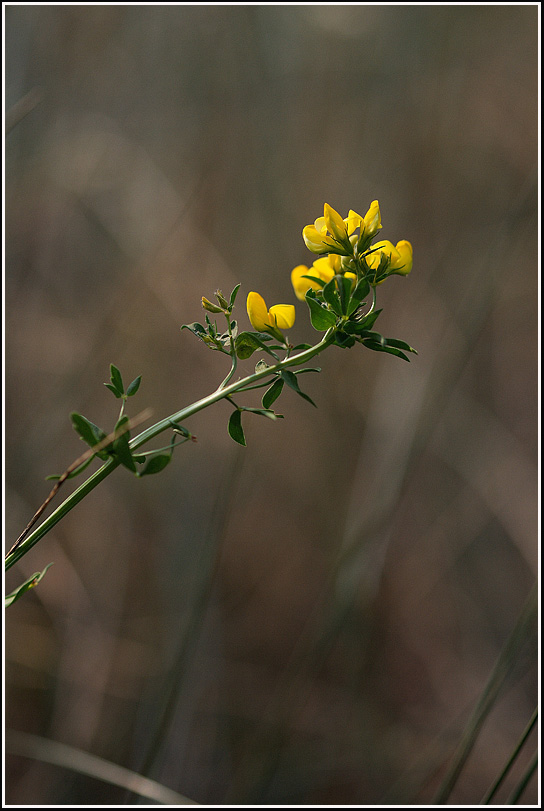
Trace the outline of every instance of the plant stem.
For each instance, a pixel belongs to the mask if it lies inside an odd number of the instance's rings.
[[[446,803],[454,787],[474,745],[485,720],[497,699],[501,689],[531,631],[536,616],[538,604],[538,593],[535,585],[531,591],[515,627],[506,642],[497,660],[486,685],[467,724],[449,769],[432,803],[438,805]]]
[[[131,450],[135,450],[164,431],[172,428],[172,422],[178,423],[218,401],[288,367],[295,366],[305,363],[333,343],[334,327],[331,327],[316,345],[263,370],[252,374],[229,385],[224,385],[234,372],[234,365],[226,379],[213,393],[178,411],[145,430],[129,442]],[[24,555],[72,509],[115,469],[121,463],[113,457],[93,474],[35,529],[6,557],[5,566],[6,570],[12,566]]]
[[[536,709],[533,714],[530,721],[500,774],[486,794],[480,804],[489,804],[494,795],[501,785],[520,752],[535,724],[538,716],[538,710]]]

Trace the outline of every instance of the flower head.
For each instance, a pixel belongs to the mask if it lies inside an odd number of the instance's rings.
[[[304,265],[300,265],[294,268],[291,273],[291,280],[296,295],[299,300],[304,300],[308,289],[320,290],[322,286],[319,282],[305,277],[310,276],[320,280],[326,284],[332,280],[336,274],[342,273],[342,262],[341,257],[335,254],[330,254],[327,256],[316,259],[310,268]],[[352,279],[356,279],[356,275],[350,272],[343,274]]]
[[[280,329],[289,329],[293,326],[295,319],[295,307],[291,305],[280,304],[272,306],[269,311],[262,296],[255,292],[249,292],[247,299],[247,310],[250,322],[257,331],[269,332],[277,334]]]
[[[412,269],[413,261],[413,252],[411,243],[405,240],[400,240],[395,247],[389,240],[384,240],[373,245],[373,251],[365,256],[366,263],[372,269],[377,271],[383,261],[384,257],[388,260],[388,265],[384,269],[387,275],[408,275]],[[384,277],[379,283],[385,280],[385,275]]]

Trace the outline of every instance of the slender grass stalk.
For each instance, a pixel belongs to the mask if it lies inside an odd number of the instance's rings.
[[[8,730],[6,734],[6,750],[11,754],[36,760],[64,768],[131,791],[140,796],[163,805],[197,805],[197,803],[157,782],[104,759],[68,745],[20,731]]]
[[[537,588],[535,584],[529,595],[514,629],[505,644],[497,660],[487,683],[467,724],[450,766],[432,802],[437,805],[446,803],[455,785],[475,743],[485,720],[492,708],[508,675],[516,662],[517,657],[531,630],[536,616],[537,606]]]
[[[538,750],[534,755],[521,779],[509,798],[507,804],[516,804],[520,798],[537,768],[538,762]]]
[[[172,429],[172,422],[177,423],[185,420],[196,413],[236,392],[244,391],[266,378],[285,369],[305,363],[333,343],[334,329],[329,329],[318,343],[307,349],[253,374],[225,386],[225,381],[211,394],[180,410],[146,429],[130,441],[130,450],[135,450],[165,431]],[[116,458],[112,458],[96,471],[35,529],[6,557],[5,568],[9,569],[55,526],[69,512],[115,469],[121,464]]]
[[[489,804],[491,800],[501,785],[524,745],[537,721],[538,715],[538,709],[535,710],[521,737],[500,774],[488,791],[482,800],[480,804]]]

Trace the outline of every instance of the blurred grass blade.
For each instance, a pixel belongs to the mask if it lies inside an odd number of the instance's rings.
[[[529,595],[516,625],[510,636],[507,640],[499,656],[488,681],[468,722],[452,761],[449,769],[433,801],[437,805],[446,803],[469,756],[484,722],[495,702],[506,679],[516,662],[523,645],[532,631],[537,612],[538,592],[535,584]]]
[[[43,577],[52,564],[50,563],[40,572],[36,572],[22,584],[8,595],[5,596],[5,607],[8,607],[21,597],[25,593],[36,586]]]
[[[513,805],[517,803],[528,784],[534,772],[536,771],[538,763],[538,750],[534,755],[521,779],[508,800],[508,805]]]
[[[13,730],[6,730],[6,751],[13,755],[30,758],[74,771],[79,773],[128,790],[148,799],[163,805],[172,805],[199,804],[154,781],[104,759],[70,746],[35,735]]]
[[[482,800],[480,804],[489,804],[498,789],[504,780],[529,736],[536,723],[538,716],[538,709],[535,709],[530,721],[500,774]]]

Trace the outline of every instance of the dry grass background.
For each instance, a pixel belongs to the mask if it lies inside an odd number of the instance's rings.
[[[328,350],[320,360],[322,374],[304,378],[318,411],[287,391],[280,402],[285,421],[246,420],[248,448],[235,447],[225,432],[229,408],[222,402],[189,421],[199,443],[182,447],[165,473],[141,482],[118,470],[8,573],[8,589],[54,560],[40,587],[9,609],[6,624],[6,725],[78,747],[137,771],[142,768],[170,679],[178,690],[150,775],[203,804],[428,804],[450,752],[537,575],[537,124],[537,6],[6,6],[6,101],[9,110],[30,92],[28,109],[6,138],[6,494],[8,547],[48,492],[45,475],[63,470],[82,450],[67,416],[75,409],[107,428],[113,424],[118,407],[102,384],[113,361],[128,379],[144,375],[132,413],[150,405],[158,419],[210,392],[226,373],[225,363],[179,326],[201,318],[200,297],[243,283],[238,318],[246,325],[243,300],[255,288],[271,303],[294,301],[288,275],[294,265],[311,261],[300,230],[320,214],[325,201],[343,213],[380,200],[385,238],[411,240],[415,267],[409,279],[394,278],[379,290],[384,334],[404,338],[420,351],[411,364],[361,348]],[[528,651],[488,720],[451,799],[455,804],[476,804],[504,763],[535,707],[537,676],[535,653]],[[12,755],[6,765],[6,800],[14,804],[119,804],[129,799],[121,790],[55,767]],[[303,342],[315,336],[300,302],[293,337]],[[527,752],[499,799],[503,802],[530,756]],[[535,803],[537,787],[533,778],[523,799]]]

